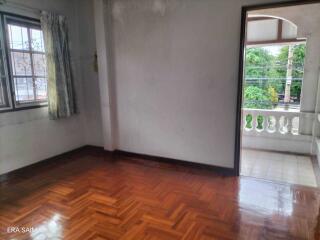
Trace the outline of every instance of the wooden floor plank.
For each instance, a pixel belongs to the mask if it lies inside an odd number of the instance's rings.
[[[163,163],[155,163],[142,159],[132,159],[128,156],[114,155],[84,150],[54,164],[42,164],[18,173],[0,182],[0,239],[54,239],[160,239],[166,240],[171,239],[205,239],[276,239],[320,239],[320,225],[319,221],[320,191],[315,188],[269,182],[247,177],[224,176],[212,170],[200,169],[185,166],[181,168],[175,164]],[[21,232],[29,227],[33,231]]]

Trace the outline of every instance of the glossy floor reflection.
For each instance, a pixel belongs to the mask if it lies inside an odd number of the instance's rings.
[[[319,216],[320,194],[319,189],[274,183],[247,177],[237,177],[223,176],[211,171],[189,167],[130,158],[117,155],[107,155],[95,150],[84,150],[68,157],[21,172],[1,183],[0,188],[0,239],[149,239],[197,239],[315,239],[319,239]],[[8,227],[34,227],[33,232],[8,232]]]
[[[241,175],[248,176],[275,181],[283,182],[292,184],[296,184],[313,187],[317,187],[317,183],[313,165],[312,161],[310,156],[306,156],[266,151],[247,149],[242,149],[241,162]]]

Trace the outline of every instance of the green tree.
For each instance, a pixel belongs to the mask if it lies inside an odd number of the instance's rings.
[[[293,47],[294,48],[293,55],[293,70],[292,77],[295,79],[292,81],[291,88],[291,96],[295,97],[299,100],[300,100],[300,96],[302,83],[299,79],[298,81],[297,78],[303,78],[305,57],[306,45],[304,44],[298,44]],[[281,78],[285,78],[286,76],[286,66],[288,59],[288,51],[289,47],[287,46],[283,46],[285,47],[282,47],[279,54],[276,58],[276,63],[281,66],[285,66],[277,69],[276,73],[277,77]],[[277,89],[279,93],[280,92],[284,90],[283,89]]]
[[[271,86],[269,86],[268,89],[268,94],[271,101],[274,107],[275,106],[278,104],[278,94],[275,88]]]
[[[272,64],[274,58],[272,54],[270,54],[270,52],[265,49],[259,47],[257,48],[247,48],[246,51],[246,63],[245,74],[247,77],[254,78],[256,77],[259,78],[268,76],[268,72],[270,71],[270,67]]]
[[[247,83],[252,85],[261,87],[267,89],[270,85],[279,93],[282,89],[282,83],[272,78],[278,78],[278,73],[274,67],[276,61],[276,57],[272,55],[269,51],[263,48],[259,47],[253,48],[247,48],[246,53],[246,58],[245,75],[247,79]]]
[[[252,102],[259,102],[251,99],[247,103],[245,107],[256,108],[268,108],[271,106],[266,103],[265,99],[269,99],[271,94],[272,96],[271,102],[275,105],[278,101],[278,93],[283,93],[284,91],[286,74],[287,72],[288,52],[289,46],[285,46],[280,49],[280,53],[278,55],[274,55],[266,49],[261,47],[247,48],[246,51],[245,73],[246,79],[245,86],[246,90],[251,97],[252,98],[260,96],[261,98],[259,104]],[[305,54],[305,44],[298,44],[294,46],[293,59],[294,70],[293,71],[293,79],[291,86],[291,96],[296,97],[299,101],[301,90],[301,80],[297,80],[297,78],[303,78],[303,69]],[[247,88],[250,86],[254,86],[258,88]],[[255,94],[254,91],[258,91]]]
[[[256,86],[247,86],[244,91],[244,106],[245,108],[264,109],[271,109],[272,107],[272,96],[265,90]]]
[[[293,78],[302,78],[303,76],[303,69],[305,57],[306,44],[298,44],[293,47]],[[285,66],[287,65],[288,59],[288,52],[289,46],[285,46],[280,49],[280,53],[276,57],[275,59],[277,64],[284,66],[284,67],[280,69],[280,67],[277,72],[278,72],[281,77],[286,77],[286,70]]]

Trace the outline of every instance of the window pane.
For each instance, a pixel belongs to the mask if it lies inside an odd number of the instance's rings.
[[[36,78],[35,82],[36,90],[36,99],[39,100],[46,100],[47,98],[47,79],[45,78]]]
[[[29,50],[29,44],[28,31],[26,27],[17,26],[17,25],[8,24],[8,25],[9,45],[11,49],[28,50]]]
[[[12,63],[12,67],[13,75],[19,76],[32,75],[31,62],[30,54],[29,53],[17,52],[11,52]]]
[[[8,107],[8,97],[7,99],[8,94],[7,92],[9,90],[6,88],[7,80],[4,68],[5,67],[3,62],[3,58],[0,57],[0,108],[3,107]],[[1,49],[0,52],[1,53],[2,53]]]
[[[6,64],[5,59],[6,56],[4,48],[4,42],[2,25],[2,21],[0,18],[0,34],[1,32],[0,39],[0,110],[4,108],[10,108],[9,97],[9,92],[7,74],[6,69],[7,65],[4,64]]]
[[[12,71],[12,83],[14,92],[12,101],[19,107],[26,105],[31,106],[47,100],[47,81],[46,62],[44,45],[43,34],[38,22],[26,20],[25,22],[23,18],[5,16],[7,23],[6,27],[7,33],[6,32],[9,49],[9,58],[10,75]],[[6,102],[9,96],[4,92],[6,94],[0,94],[0,106],[3,99],[3,95]],[[1,63],[0,63],[0,78],[2,74]],[[6,81],[3,86],[7,88]],[[4,75],[7,75],[6,70]],[[0,92],[1,90],[1,84],[0,86]]]
[[[34,96],[33,79],[31,78],[14,78],[15,88],[16,98],[16,102],[22,103],[24,102],[33,101],[35,100]]]
[[[37,29],[31,29],[31,42],[32,50],[37,51],[44,52],[44,48],[43,39],[42,31]]]
[[[0,55],[1,53],[0,58],[0,77],[4,77],[6,76],[5,71],[5,67],[3,59],[4,55],[5,57],[4,52],[1,48],[0,50]],[[3,57],[1,57],[2,55]]]
[[[5,89],[3,84],[6,79],[0,79],[0,107],[6,104],[5,97],[4,93]]]
[[[34,75],[37,76],[46,76],[46,64],[45,55],[43,54],[33,54],[33,59]]]

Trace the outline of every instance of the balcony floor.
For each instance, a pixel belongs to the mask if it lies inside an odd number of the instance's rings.
[[[242,149],[241,162],[241,175],[276,181],[284,182],[292,184],[297,184],[306,186],[317,187],[317,180],[315,173],[318,169],[315,170],[312,161],[311,157],[298,155],[274,152],[257,150],[246,149]]]

